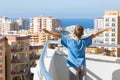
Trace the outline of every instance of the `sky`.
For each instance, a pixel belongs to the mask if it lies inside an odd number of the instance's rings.
[[[0,0],[0,16],[6,16],[12,18],[20,18],[18,17],[25,18],[29,18],[37,16],[51,16],[57,18],[90,18],[103,17],[105,10],[120,10],[120,0]]]

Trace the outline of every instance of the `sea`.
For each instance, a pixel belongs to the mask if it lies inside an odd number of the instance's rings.
[[[84,19],[84,18],[81,19],[60,19],[62,24],[62,27],[66,27],[74,25],[82,25],[85,29],[88,28],[93,29],[94,27],[94,19],[89,18],[91,19],[87,18]]]
[[[71,18],[60,18],[60,20],[62,24],[61,26],[65,28],[66,27],[74,25],[81,25],[85,28],[84,29],[88,28],[93,29],[94,27],[94,19],[90,18],[73,18],[75,19]],[[16,18],[9,18],[12,20],[16,20]],[[29,17],[27,20],[28,20],[28,23],[30,23]]]

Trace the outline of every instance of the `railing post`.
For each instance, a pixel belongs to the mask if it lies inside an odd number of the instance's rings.
[[[53,80],[52,76],[49,74],[45,67],[44,60],[46,52],[48,47],[49,41],[46,41],[46,42],[41,55],[40,58],[40,63],[39,64],[41,69],[42,75],[45,75],[41,77],[44,77],[41,79],[46,80]]]

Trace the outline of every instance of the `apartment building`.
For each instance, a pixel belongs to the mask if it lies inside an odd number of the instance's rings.
[[[39,44],[44,45],[44,44],[48,38],[49,36],[41,32],[36,32],[38,33],[33,33],[29,36],[31,36],[30,39],[30,44]]]
[[[100,29],[104,28],[104,18],[95,18],[94,21],[94,28],[95,32],[96,30],[100,30]],[[95,43],[99,44],[104,42],[104,37],[103,39],[104,35],[102,32],[101,34],[97,36],[97,37],[93,39],[93,43]]]
[[[54,38],[50,35],[46,35],[42,33],[42,29],[44,28],[48,30],[56,31],[56,27],[57,29],[60,25],[61,27],[61,23],[59,19],[56,19],[52,17],[45,16],[41,16],[39,17],[35,17],[31,19],[30,20],[30,26],[29,30],[31,37],[30,43],[35,44],[44,44],[47,39],[51,39]]]
[[[16,21],[13,21],[9,19],[6,17],[0,17],[0,34],[3,35],[9,35],[7,34],[11,31],[18,31],[18,25]]]
[[[30,68],[32,68],[32,69],[36,67],[40,57],[43,47],[43,45],[30,45],[30,60],[29,58],[30,62],[29,60]],[[29,80],[33,80],[33,74],[32,76],[33,73],[31,71],[31,78],[30,76],[31,79]]]
[[[104,18],[95,18],[94,21],[94,29],[97,30],[104,28]]]
[[[5,37],[1,36],[0,37],[0,80],[6,80],[5,77],[6,79],[5,72],[5,67],[6,69],[5,64]]]
[[[21,30],[28,30],[29,24],[29,20],[25,19],[17,18],[19,19],[16,19],[17,24],[18,22],[18,29]]]
[[[41,16],[39,17],[35,17],[30,19],[30,28],[29,29],[31,33],[39,32],[44,28],[50,30],[55,30],[55,28],[59,28],[57,27],[61,26],[61,23],[59,19],[56,19],[52,17],[45,16]]]
[[[114,29],[111,31],[104,32],[104,44],[120,44],[120,10],[107,10],[106,12],[105,10],[104,17],[104,27],[111,27]],[[118,57],[120,57],[120,48],[108,48],[110,49],[116,52],[115,53],[114,55]]]
[[[6,50],[7,48],[6,53],[6,78],[7,76],[6,80],[29,80],[30,67],[29,62],[29,57],[30,59],[29,52],[29,36],[17,36],[11,35],[13,36],[6,36]]]

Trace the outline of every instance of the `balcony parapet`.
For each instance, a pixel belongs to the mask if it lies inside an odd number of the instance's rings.
[[[30,60],[38,60],[40,57],[40,55],[30,55]]]
[[[45,66],[44,60],[46,53],[47,47],[48,49],[48,44],[51,43],[58,44],[58,41],[46,41],[46,42],[41,55],[40,58],[40,65],[41,71],[44,76],[45,79],[48,80],[53,80],[52,76],[49,74]],[[41,76],[40,74],[39,76]]]
[[[58,41],[47,41],[43,49],[40,59],[40,65],[41,71],[45,78],[45,80],[53,80],[52,76],[49,74],[45,66],[44,60],[46,56],[50,57],[46,54],[50,52],[46,52],[48,47],[49,42],[50,43],[54,44],[58,44]],[[88,60],[93,61],[99,61],[111,63],[120,63],[120,59],[115,57],[106,56],[102,56],[102,54],[100,58],[100,55],[95,54],[91,55],[93,54],[86,54],[87,61]],[[120,48],[120,45],[116,45],[106,44],[91,44],[94,46],[100,46],[109,47],[113,47]],[[66,57],[68,56],[60,53],[62,52],[58,52],[60,56],[61,55],[64,55]],[[96,63],[97,63],[98,62],[96,62]],[[93,74],[93,76],[94,76],[94,75]]]
[[[24,49],[26,48],[23,47],[19,48],[11,49],[11,52],[22,52],[26,50]]]
[[[22,64],[27,63],[27,61],[23,61],[17,60],[11,60],[11,63],[15,63]]]

